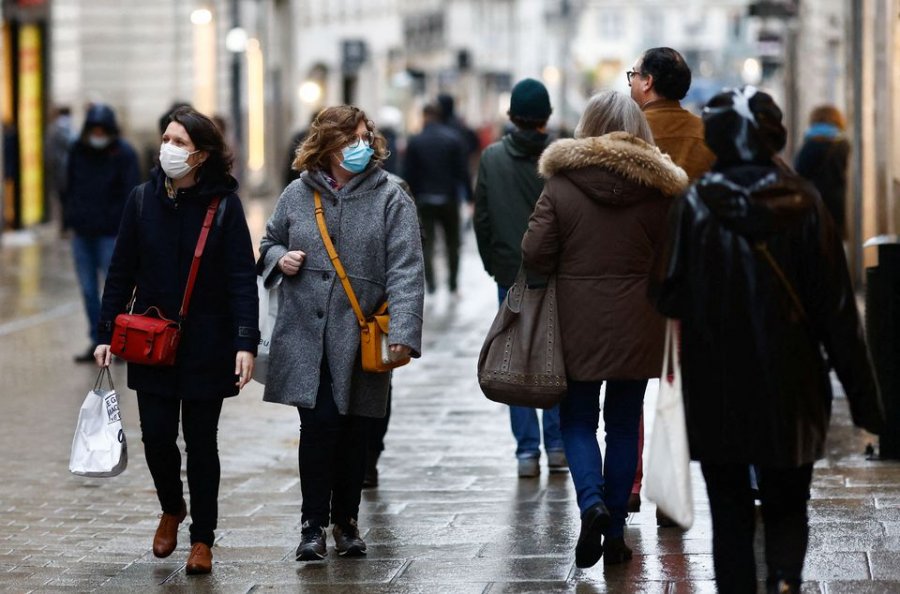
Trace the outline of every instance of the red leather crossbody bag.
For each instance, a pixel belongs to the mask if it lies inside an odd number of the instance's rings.
[[[181,336],[181,325],[186,317],[199,266],[212,222],[221,199],[217,197],[210,202],[196,247],[181,307],[177,321],[166,318],[156,305],[149,307],[143,314],[125,313],[117,315],[114,322],[110,349],[113,354],[128,362],[151,366],[169,366],[174,365]]]

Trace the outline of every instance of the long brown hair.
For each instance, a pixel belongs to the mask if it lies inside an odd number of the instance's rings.
[[[356,130],[360,122],[365,122],[367,129],[374,134],[374,141],[371,147],[374,151],[371,162],[378,163],[389,157],[386,141],[382,135],[375,130],[374,122],[368,119],[364,111],[354,106],[343,105],[325,108],[314,118],[305,141],[297,148],[292,166],[296,171],[311,170],[330,170],[332,155],[338,154],[355,138]]]

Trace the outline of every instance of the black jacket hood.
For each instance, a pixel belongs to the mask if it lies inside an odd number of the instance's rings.
[[[109,105],[103,104],[94,104],[87,111],[82,131],[82,134],[86,134],[89,129],[95,126],[100,126],[111,135],[116,136],[120,133],[114,110]]]

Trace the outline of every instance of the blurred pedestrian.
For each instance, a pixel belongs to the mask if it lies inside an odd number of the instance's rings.
[[[47,192],[54,219],[58,220],[61,230],[66,230],[62,214],[62,209],[68,177],[68,159],[70,149],[76,138],[73,128],[70,107],[63,105],[56,107],[48,125],[45,136],[44,153],[44,163],[46,174],[46,182]]]
[[[211,119],[219,130],[223,137],[226,147],[232,158],[232,167],[231,174],[239,184],[243,183],[243,159],[240,145],[231,128],[226,117],[220,114],[213,114]]]
[[[381,165],[384,170],[392,174],[402,177],[401,138],[400,134],[403,128],[403,117],[402,113],[398,108],[388,105],[384,105],[379,111],[378,129],[385,139],[389,155]]]
[[[576,567],[591,567],[604,555],[605,564],[622,563],[633,555],[623,539],[628,500],[637,462],[638,425],[648,378],[658,377],[661,368],[664,322],[647,298],[647,278],[660,243],[668,206],[688,185],[687,175],[654,145],[650,129],[638,106],[625,95],[609,90],[592,97],[575,131],[576,138],[555,141],[543,152],[538,169],[547,180],[522,242],[523,264],[529,272],[556,275],[560,334],[569,389],[560,406],[561,432],[581,514],[581,528],[575,551]],[[601,456],[597,435],[600,408],[597,401],[604,381],[607,389],[603,405],[606,440],[605,461]]]
[[[847,167],[850,151],[850,145],[844,135],[846,124],[842,113],[832,105],[822,105],[812,110],[810,117],[810,125],[805,134],[804,142],[795,158],[795,168],[798,174],[812,182],[818,191],[828,211],[832,217],[841,239],[847,240],[846,209]]]
[[[301,422],[299,461],[302,498],[301,515],[301,541],[295,554],[298,561],[320,560],[326,556],[325,530],[332,522],[336,553],[342,556],[360,556],[368,551],[357,524],[366,459],[367,432],[372,419],[385,416],[391,374],[363,372],[359,360],[360,327],[324,245],[315,217],[315,197],[321,197],[327,228],[364,313],[369,315],[387,300],[390,305],[390,350],[397,354],[420,355],[423,305],[423,262],[415,206],[404,191],[377,165],[386,155],[385,143],[363,111],[353,106],[328,107],[319,113],[298,153],[293,167],[301,172],[300,181],[289,185],[280,197],[260,245],[259,271],[268,286],[281,281],[281,306],[273,334],[264,400],[297,407]]]
[[[87,317],[91,344],[87,349],[73,358],[78,363],[93,363],[95,346],[99,345],[98,326],[101,304],[101,278],[107,274],[122,216],[128,196],[141,179],[136,151],[121,136],[113,109],[108,105],[95,103],[87,111],[80,137],[71,147],[69,154],[64,209],[65,227],[73,231],[72,246],[75,266]]]
[[[632,98],[638,103],[647,119],[656,145],[687,173],[690,180],[694,181],[710,169],[715,157],[705,144],[702,119],[684,109],[680,103],[690,88],[692,77],[690,69],[682,55],[672,48],[660,47],[646,50],[626,74]],[[643,471],[642,459],[644,440],[644,424],[641,416],[639,432],[639,450],[638,465],[629,502],[629,512],[640,512]],[[676,523],[657,509],[656,520],[659,527],[677,527]]]
[[[258,340],[258,302],[252,244],[235,179],[230,174],[231,159],[219,130],[210,119],[190,108],[179,108],[170,115],[159,152],[160,165],[152,179],[133,191],[128,199],[104,292],[100,326],[100,344],[94,354],[99,365],[108,367],[111,357],[109,346],[114,319],[133,301],[133,312],[143,312],[154,305],[165,318],[177,320],[192,260],[206,213],[213,199],[221,199],[207,241],[192,294],[190,316],[181,321],[182,336],[174,366],[148,366],[132,363],[128,365],[128,386],[136,391],[145,453],[162,512],[153,543],[153,555],[167,558],[176,548],[178,527],[188,514],[181,477],[181,455],[177,442],[180,417],[187,456],[187,478],[191,501],[190,552],[186,566],[187,574],[210,573],[218,514],[220,467],[217,445],[217,429],[224,398],[236,395],[251,377]]]
[[[467,168],[470,173],[470,178],[477,165],[481,146],[478,134],[463,121],[456,113],[455,107],[456,103],[453,96],[445,93],[437,95],[437,103],[440,110],[440,122],[457,133],[464,146]]]
[[[702,177],[672,209],[667,243],[651,288],[660,312],[681,322],[683,396],[692,459],[700,461],[708,492],[713,528],[713,553],[717,588],[721,592],[754,593],[757,587],[754,548],[755,509],[748,467],[756,465],[765,531],[765,553],[768,593],[799,593],[808,539],[807,503],[814,461],[823,457],[833,394],[824,349],[845,390],[854,424],[878,434],[883,429],[884,415],[862,331],[844,253],[832,221],[809,184],[773,163],[773,156],[784,147],[786,136],[781,112],[770,96],[747,86],[715,95],[704,110],[705,140],[717,158],[713,171]]]
[[[548,91],[540,81],[528,78],[517,83],[512,90],[508,116],[515,128],[499,141],[487,147],[481,156],[475,190],[475,231],[479,252],[485,269],[497,283],[498,298],[501,305],[521,266],[521,243],[531,214],[545,184],[537,172],[538,159],[549,143],[546,127],[552,110]],[[518,477],[534,477],[540,474],[541,427],[536,409],[510,405],[510,416],[512,431],[517,443]],[[567,467],[559,423],[559,407],[542,411],[543,433],[548,466],[551,471],[564,471]]]
[[[434,253],[437,227],[440,226],[444,239],[448,264],[448,283],[451,294],[458,297],[458,279],[460,236],[460,215],[457,197],[461,191],[467,203],[473,203],[472,189],[466,163],[466,150],[457,133],[441,123],[440,107],[429,103],[423,109],[424,127],[420,134],[413,136],[408,143],[403,170],[416,202],[424,236],[425,277],[428,294],[434,293],[436,289],[434,266]]]
[[[294,166],[298,151],[309,133],[310,128],[316,119],[318,113],[314,113],[311,117],[309,126],[294,133],[290,141],[286,157],[286,164],[283,171],[283,183],[285,187],[295,180],[299,178],[302,172],[295,169]]]

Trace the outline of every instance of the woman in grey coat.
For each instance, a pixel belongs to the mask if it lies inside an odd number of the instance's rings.
[[[296,555],[298,560],[320,560],[326,555],[325,528],[332,523],[336,550],[341,556],[365,555],[366,547],[358,532],[357,521],[366,456],[366,418],[385,416],[390,374],[362,372],[359,356],[360,329],[350,303],[324,246],[315,218],[314,193],[320,194],[328,230],[364,314],[372,314],[386,299],[391,317],[389,337],[392,352],[420,357],[424,287],[423,258],[415,204],[378,164],[387,156],[385,142],[363,112],[352,105],[326,108],[317,116],[304,143],[298,149],[294,167],[304,173],[285,189],[269,222],[260,249],[259,269],[268,287],[281,282],[279,316],[274,328],[264,400],[298,407],[303,432],[299,451],[302,500],[302,536]]]

